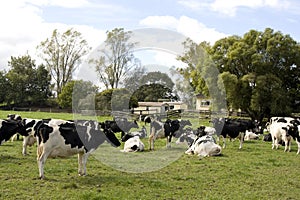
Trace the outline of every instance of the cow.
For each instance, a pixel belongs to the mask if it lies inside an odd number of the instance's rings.
[[[28,136],[29,134],[27,129],[29,125],[30,126],[32,125],[30,124],[25,125],[21,122],[23,121],[7,120],[0,120],[0,145],[1,145],[5,142],[9,140],[11,137],[17,133],[18,133],[23,136]]]
[[[255,140],[259,139],[259,135],[251,131],[246,130],[244,138],[245,141],[251,140]]]
[[[263,141],[268,142],[272,141],[272,136],[269,132],[268,134],[263,135]]]
[[[21,121],[22,119],[22,117],[20,115],[16,114],[8,114],[7,117],[8,120]],[[18,140],[19,140],[20,136],[20,134],[16,133],[18,134],[15,134],[12,138],[11,136],[11,141]]]
[[[110,129],[115,133],[121,132],[121,137],[122,137],[127,133],[133,128],[139,128],[139,127],[136,121],[128,121],[125,117],[125,119],[105,120],[107,121],[101,122],[99,123],[101,128],[104,129]]]
[[[156,120],[153,120],[150,124],[149,146],[149,150],[154,150],[154,142],[156,139],[157,138],[166,138],[166,147],[168,148],[172,147],[171,146],[172,137],[176,135],[177,135],[178,138],[182,132],[183,131],[178,132],[176,131],[180,130],[180,127],[184,127],[187,125],[193,125],[187,120],[183,120],[181,121],[176,119],[176,120],[167,119],[164,123],[160,121]]]
[[[147,131],[144,125],[140,131],[136,131],[128,133],[125,134],[121,139],[122,142],[124,142],[130,138],[136,136],[138,136],[140,138],[145,138],[147,135]]]
[[[78,154],[78,174],[82,176],[86,175],[86,165],[88,157],[100,145],[106,141],[110,143],[112,146],[117,147],[121,145],[119,141],[111,130],[105,129],[102,131],[98,129],[93,129],[92,127],[88,126],[75,125],[74,123],[64,123],[59,125],[43,123],[38,129],[36,133],[36,137],[38,138],[37,159],[39,171],[39,175],[40,179],[44,179],[44,167],[47,157],[68,157],[73,155]]]
[[[144,151],[144,145],[142,141],[141,141],[139,136],[135,136],[131,137],[126,140],[124,145],[124,149],[119,151],[123,152],[131,152]]]
[[[246,130],[252,130],[258,127],[256,125],[253,121],[249,120],[234,119],[222,118],[216,118],[212,120],[212,123],[215,129],[219,140],[220,136],[224,137],[223,138],[223,148],[227,147],[226,146],[226,138],[228,135],[231,139],[238,138],[240,141],[239,149],[243,149],[242,148],[244,137]]]
[[[187,126],[192,126],[192,122],[191,124],[190,120],[186,120],[182,119],[184,120],[172,120],[176,122],[176,123],[179,122],[179,126],[178,130],[176,130],[173,134],[173,136],[177,138],[181,136],[180,135],[184,132],[184,128]]]
[[[28,135],[23,137],[22,154],[22,155],[26,156],[27,154],[27,146],[32,146],[36,141],[36,137],[34,136],[36,132],[40,125],[44,124],[42,123],[47,123],[57,125],[65,123],[73,123],[67,120],[57,119],[37,119],[26,118],[22,119],[22,124],[23,122],[26,126],[27,124],[27,129],[29,133]]]
[[[194,141],[197,137],[197,131],[199,130],[194,130],[190,127],[187,127],[187,128],[183,130],[183,132],[178,138],[175,143],[178,144],[180,144],[186,142],[188,146],[191,146]]]
[[[204,157],[215,156],[220,155],[222,150],[221,146],[217,144],[216,143],[214,138],[210,135],[205,135],[195,139],[195,140],[193,143],[185,153],[186,154],[190,155],[193,154],[199,155],[200,158]]]
[[[270,120],[270,123],[267,124],[267,128],[270,134],[271,134],[272,144],[272,149],[278,149],[280,143],[282,142],[286,143],[285,142],[289,143],[290,137],[287,137],[287,131],[286,127],[291,124],[288,122],[292,120],[287,120],[282,117],[280,118],[276,117],[272,117]],[[285,145],[285,150],[287,150],[288,146]]]
[[[297,154],[299,154],[300,152],[300,145],[299,126],[300,124],[298,120],[294,119],[291,120],[279,121],[273,121],[269,126],[269,131],[272,137],[272,149],[278,149],[280,142],[284,142],[284,147],[285,145],[284,151],[291,151],[291,142],[292,138],[297,142],[298,148]]]

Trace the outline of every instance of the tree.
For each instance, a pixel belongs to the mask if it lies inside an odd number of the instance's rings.
[[[142,66],[141,67],[137,67],[130,71],[124,80],[124,87],[127,89],[131,92],[133,92],[137,90],[141,85],[141,77],[143,77],[146,73],[146,68]]]
[[[138,103],[137,99],[133,96],[132,96],[130,91],[124,88],[116,88],[114,89],[108,89],[101,92],[96,95],[96,108],[100,110],[109,111],[113,110],[114,111],[118,111],[129,110],[127,109],[138,107]]]
[[[6,76],[5,77],[6,72],[4,71],[0,71],[0,103],[4,103],[7,99],[7,95],[8,91],[12,90],[11,89],[10,84]]]
[[[62,91],[58,97],[58,103],[60,107],[65,108],[73,108],[73,110],[78,110],[82,109],[87,110],[95,109],[95,104],[91,104],[94,102],[93,99],[98,89],[93,83],[89,81],[77,80],[72,80],[67,83],[62,89]]]
[[[139,101],[157,101],[160,99],[178,100],[179,99],[177,95],[173,92],[174,86],[175,85],[170,77],[165,73],[163,73],[158,71],[156,72],[149,72],[140,78],[139,84],[139,88],[134,91],[133,96]]]
[[[80,59],[89,52],[90,48],[87,43],[87,41],[83,39],[81,33],[71,29],[68,30],[62,34],[55,29],[52,34],[51,38],[47,38],[45,41],[41,42],[37,48],[41,51],[40,57],[45,61],[47,69],[51,72],[52,77],[55,82],[57,95],[61,93],[62,88],[68,81],[72,80],[72,74],[76,69],[81,60]]]
[[[112,88],[110,89],[118,88],[121,82],[125,77],[126,74],[135,66],[139,64],[138,60],[134,58],[133,52],[134,46],[135,48],[136,43],[130,42],[130,39],[132,32],[129,31],[125,32],[123,28],[116,28],[111,31],[107,31],[107,38],[104,43],[105,43],[105,48],[99,50],[100,57],[96,58],[93,58],[88,61],[94,64],[99,78],[100,82],[104,84],[107,89]]]
[[[300,45],[288,35],[284,35],[280,32],[274,32],[271,28],[267,28],[262,32],[251,30],[242,37],[238,37],[234,36],[222,39],[216,42],[209,51],[220,72],[227,72],[227,75],[222,77],[223,82],[226,83],[226,77],[236,76],[236,85],[232,84],[225,84],[226,91],[237,91],[234,99],[232,94],[228,93],[227,100],[231,106],[240,108],[248,113],[253,118],[261,120],[264,116],[268,116],[280,113],[288,114],[291,110],[290,106],[294,104],[300,97],[295,91],[299,91],[300,59]]]
[[[10,86],[10,93],[6,92],[6,101],[9,103],[13,102],[14,104],[22,106],[29,105],[40,105],[44,103],[51,96],[50,83],[51,78],[49,73],[42,64],[36,68],[35,61],[28,55],[18,57],[11,57],[11,61],[8,63],[11,68],[6,75],[6,77]]]
[[[188,38],[183,44],[186,51],[176,59],[180,60],[188,65],[186,68],[179,68],[178,70],[188,82],[189,82],[195,93],[194,95],[200,93],[206,96],[210,96],[212,100],[212,111],[220,111],[226,108],[226,102],[224,101],[225,97],[224,87],[222,84],[218,83],[218,79],[219,71],[215,64],[211,59],[208,53],[210,49],[210,43],[204,42],[197,44]]]

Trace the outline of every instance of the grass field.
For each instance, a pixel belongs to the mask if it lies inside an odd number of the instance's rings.
[[[221,156],[200,159],[196,156],[183,155],[184,149],[172,144],[174,150],[165,150],[165,140],[160,140],[155,143],[158,148],[155,152],[168,154],[173,151],[179,154],[178,158],[164,167],[151,171],[137,173],[120,171],[125,162],[134,161],[134,156],[146,158],[153,153],[148,151],[132,154],[120,154],[118,149],[112,150],[107,147],[100,147],[100,153],[96,153],[89,157],[87,168],[88,175],[83,177],[77,176],[77,156],[61,159],[48,159],[45,168],[46,180],[39,180],[36,159],[36,147],[30,147],[28,156],[24,157],[21,153],[22,141],[6,142],[0,148],[0,199],[119,199],[184,199],[256,199],[300,199],[299,165],[300,157],[296,155],[296,145],[293,141],[292,152],[283,152],[283,146],[278,150],[271,150],[271,144],[260,141],[245,141],[242,151],[238,149],[239,141],[228,142],[227,148],[223,150]],[[71,114],[41,113],[18,113],[24,117],[39,118],[52,118],[70,119]],[[151,159],[153,166],[149,165],[147,160],[138,162],[145,162],[144,168],[156,166],[155,162],[159,163],[164,162],[159,155],[157,161]],[[112,163],[108,164],[98,156],[116,159]],[[0,118],[5,118],[8,113],[0,111]],[[120,159],[119,155],[124,155],[124,159]],[[149,147],[145,140],[146,149]]]

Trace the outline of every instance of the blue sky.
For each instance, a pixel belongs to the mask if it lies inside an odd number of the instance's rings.
[[[34,57],[36,53],[35,48],[40,42],[51,36],[52,30],[57,29],[62,32],[72,27],[82,33],[92,47],[95,48],[105,40],[105,31],[118,27],[122,27],[126,30],[132,30],[144,28],[157,28],[166,29],[177,32],[198,42],[205,40],[213,43],[217,40],[229,35],[242,35],[252,29],[262,31],[268,27],[281,32],[292,36],[296,41],[300,42],[300,31],[299,27],[300,9],[300,1],[294,0],[183,0],[82,0],[12,0],[10,1],[1,1],[0,6],[0,24],[1,28],[0,39],[0,69],[5,69],[10,56],[21,56],[27,53]]]

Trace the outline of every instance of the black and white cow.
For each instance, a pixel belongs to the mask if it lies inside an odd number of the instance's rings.
[[[217,144],[216,143],[214,138],[210,135],[205,135],[195,139],[191,146],[189,148],[185,153],[190,155],[193,154],[199,155],[200,158],[205,157],[220,155],[222,150],[221,146]]]
[[[74,123],[66,123],[58,125],[43,123],[37,130],[36,135],[38,138],[37,158],[40,178],[43,179],[44,177],[44,167],[47,157],[66,157],[78,154],[78,175],[86,175],[86,165],[88,157],[90,153],[97,149],[99,145],[107,141],[113,146],[117,147],[121,144],[112,131],[108,129],[104,129],[104,131],[93,129],[92,127],[88,126],[75,125]]]
[[[31,146],[36,142],[36,138],[35,136],[36,132],[40,126],[44,123],[47,123],[57,125],[65,123],[71,123],[71,122],[67,120],[57,119],[38,119],[24,118],[21,122],[27,126],[28,135],[23,137],[23,140],[22,153],[24,156],[27,155],[27,146]]]
[[[295,140],[298,145],[298,149],[297,154],[299,154],[300,152],[300,146],[299,127],[300,123],[297,119],[285,118],[281,118],[269,124],[268,129],[271,135],[272,139],[272,149],[278,149],[279,145],[281,141],[284,142],[285,147],[284,151],[291,151],[291,142],[292,138]]]
[[[101,122],[99,123],[101,128],[104,129],[110,129],[115,133],[121,132],[121,137],[122,137],[127,133],[133,128],[139,128],[139,127],[136,121],[128,121],[125,117],[124,119],[106,120],[105,122]]]
[[[226,146],[226,138],[228,135],[230,139],[238,138],[240,140],[240,144],[239,149],[241,149],[243,144],[244,138],[244,137],[246,130],[252,130],[257,128],[256,124],[252,121],[251,120],[233,119],[221,118],[217,118],[212,120],[213,125],[216,130],[216,132],[218,136],[219,139],[221,135],[223,138],[223,148],[227,147]]]
[[[245,141],[252,140],[258,140],[259,139],[259,135],[251,131],[246,130],[244,138]]]
[[[173,120],[167,119],[164,123],[157,120],[153,120],[150,124],[149,146],[150,151],[151,150],[154,150],[154,141],[158,138],[166,138],[166,147],[168,148],[172,147],[171,146],[172,137],[176,135],[177,135],[178,138],[182,132],[183,134],[183,131],[181,131],[178,135],[178,132],[176,131],[180,130],[180,127],[184,127],[187,125],[193,125],[189,122],[191,121],[185,120],[180,121],[178,120]]]
[[[24,125],[22,122],[23,121],[7,120],[0,120],[0,145],[1,145],[6,141],[8,141],[11,137],[17,133],[18,133],[23,136],[28,136],[28,134],[29,134],[27,130],[28,126],[31,126],[31,124]]]
[[[16,114],[8,114],[7,117],[8,120],[12,120],[17,121],[17,122],[22,120],[22,117],[20,115]],[[11,141],[18,140],[20,139],[20,134],[16,133],[18,134],[15,134],[15,135],[11,137]]]
[[[175,143],[178,144],[186,143],[188,147],[190,147],[194,141],[198,136],[197,135],[197,131],[199,130],[194,130],[190,127],[188,127],[184,129],[183,132],[178,138]]]
[[[123,152],[133,152],[144,151],[144,143],[141,141],[139,136],[133,136],[129,138],[126,138],[125,144],[124,145],[124,149],[120,151]]]
[[[135,131],[127,133],[121,138],[121,141],[124,142],[128,140],[128,139],[133,137],[136,136],[137,136],[141,139],[146,137],[147,135],[147,131],[145,127],[144,125],[140,131]]]

